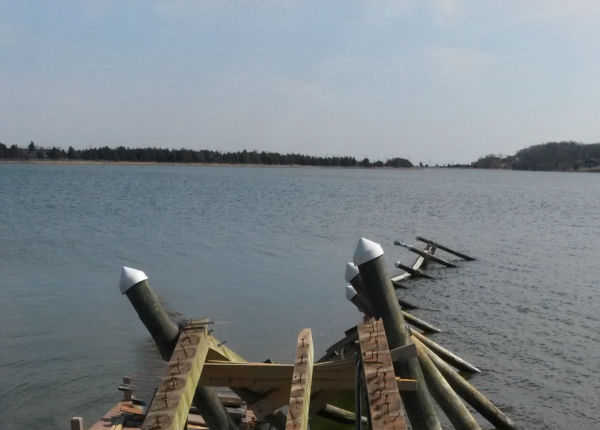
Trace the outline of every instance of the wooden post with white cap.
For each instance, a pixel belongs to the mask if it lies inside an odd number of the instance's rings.
[[[163,308],[156,293],[150,288],[147,275],[143,271],[128,267],[122,267],[119,287],[122,294],[126,295],[154,340],[164,361],[169,361],[179,335],[179,328],[169,317]],[[198,408],[210,428],[229,430],[237,429],[213,388],[197,386],[194,397],[194,403]]]
[[[362,237],[358,243],[354,256],[354,262],[358,267],[365,290],[374,308],[375,316],[382,318],[390,349],[410,343],[410,335],[393,287],[386,271],[383,250],[380,245]],[[417,359],[414,357],[403,362],[395,363],[395,371],[401,377],[417,379],[417,389],[413,392],[405,392],[401,393],[412,428],[423,430],[441,430],[441,425],[436,413],[433,402],[424,380],[423,374]]]

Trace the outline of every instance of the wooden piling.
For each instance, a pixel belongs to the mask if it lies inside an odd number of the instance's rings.
[[[394,245],[403,247],[421,256],[426,260],[432,261],[450,268],[456,268],[456,265],[445,260],[430,253],[421,250],[417,248],[399,241],[394,241]]]
[[[167,315],[160,302],[158,297],[150,287],[145,273],[139,270],[127,267],[123,267],[119,286],[122,293],[126,295],[153,338],[164,360],[168,361],[171,356],[179,335],[179,328]],[[194,402],[210,427],[224,430],[229,429],[233,430],[237,428],[221,403],[214,389],[207,387],[197,387],[195,391]]]
[[[430,392],[454,426],[456,430],[481,430],[480,426],[468,410],[459,397],[433,363],[425,351],[423,345],[417,341],[416,343],[418,358]]]
[[[358,294],[357,292],[351,284],[347,284],[345,288],[345,293],[346,297],[351,303],[355,305],[358,310],[367,316],[372,316],[373,312],[371,305],[365,298],[364,296]]]
[[[480,369],[460,357],[422,334],[415,330],[411,330],[412,336],[416,337],[431,350],[448,363],[460,370],[472,373],[481,373]]]
[[[435,353],[429,349],[423,344],[421,344],[434,364],[443,375],[452,388],[468,403],[499,430],[516,430],[516,426],[508,416],[507,416],[497,407],[471,384]],[[419,342],[419,338],[415,338],[415,343]]]
[[[72,417],[70,421],[70,429],[73,430],[84,430],[84,425],[83,418],[81,417]]]
[[[427,239],[421,236],[417,236],[416,238],[417,240],[436,247],[461,258],[464,260],[469,261],[475,261],[476,259],[463,253],[453,250],[440,244],[429,239]]]
[[[359,242],[354,257],[354,262],[358,265],[361,278],[365,286],[366,291],[374,307],[376,315],[382,318],[390,349],[410,343],[409,333],[396,296],[394,288],[386,271],[383,250],[380,245],[362,237]],[[417,389],[413,392],[402,392],[401,395],[412,427],[421,430],[441,430],[441,426],[435,411],[432,400],[425,384],[420,366],[415,357],[405,362],[395,364],[396,373],[403,377],[417,379]]]
[[[421,270],[419,269],[414,269],[401,263],[402,262],[398,261],[395,264],[396,267],[403,270],[411,275],[411,276],[416,277],[422,277],[428,279],[434,279],[433,277],[427,274]]]
[[[405,311],[402,311],[404,318],[408,323],[425,331],[426,332],[437,333],[441,333],[441,329]]]

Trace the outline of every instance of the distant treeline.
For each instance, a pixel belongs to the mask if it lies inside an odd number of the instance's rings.
[[[37,147],[33,141],[27,147],[23,148],[13,145],[9,147],[0,142],[0,159],[25,160],[71,160],[129,162],[207,163],[243,164],[286,165],[317,166],[360,167],[413,167],[412,163],[406,159],[397,157],[382,161],[370,161],[367,157],[361,160],[348,156],[341,156],[323,157],[292,153],[288,154],[281,154],[276,152],[252,151],[223,152],[212,150],[169,149],[157,148],[129,148],[121,146],[116,148],[105,147],[84,149],[77,149],[70,147],[66,150],[55,147],[49,148]]]
[[[514,155],[510,156],[490,155],[481,158],[472,164],[472,167],[483,168],[526,170],[565,171],[588,170],[596,170],[600,169],[600,143],[588,144],[584,144],[570,141],[564,142],[552,142],[528,147],[519,151]]]

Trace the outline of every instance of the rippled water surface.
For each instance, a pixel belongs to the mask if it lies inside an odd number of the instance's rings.
[[[139,375],[141,385],[152,380],[141,375],[155,372],[153,347],[133,309],[117,288],[120,266],[129,265],[143,269],[170,308],[190,317],[208,316],[216,321],[215,334],[248,359],[292,360],[298,330],[311,326],[318,353],[335,341],[360,317],[343,295],[343,271],[361,235],[383,244],[390,269],[397,258],[409,264],[414,257],[391,244],[395,238],[410,242],[420,233],[479,257],[478,262],[460,263],[460,269],[432,269],[437,281],[416,281],[402,295],[428,309],[416,313],[445,330],[435,338],[484,370],[471,380],[525,429],[600,429],[600,175],[586,174],[451,170],[354,170],[303,168],[242,168],[169,166],[65,166],[0,164],[0,406],[3,429],[66,429],[70,415],[83,415],[89,424],[120,398],[116,388],[123,375]]]

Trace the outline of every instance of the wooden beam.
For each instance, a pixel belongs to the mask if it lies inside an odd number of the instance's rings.
[[[395,245],[403,247],[421,256],[426,260],[430,260],[439,264],[449,267],[453,268],[457,267],[456,265],[447,261],[428,252],[424,251],[412,246],[399,241],[395,241],[394,244]]]
[[[416,391],[417,389],[417,383],[416,379],[405,378],[395,377],[399,392],[400,391]]]
[[[377,430],[381,429],[406,430],[407,426],[404,416],[404,407],[399,393],[390,351],[382,320],[369,319],[366,323],[358,326],[358,331],[361,353],[362,365],[364,372],[371,419],[371,430]]]
[[[294,365],[277,363],[235,363],[220,361],[205,362],[200,382],[201,385],[212,386],[227,386],[233,388],[247,388],[254,391],[270,391],[276,388],[284,388],[288,390],[293,375]],[[318,363],[314,365],[312,381],[313,391],[326,390],[332,391],[351,390],[354,386],[354,370],[355,366],[353,360],[335,360]],[[257,399],[250,399],[247,403],[254,403]]]
[[[421,236],[417,236],[416,238],[417,240],[436,247],[461,258],[467,261],[473,261],[476,259],[473,257],[469,256],[465,254],[451,249],[433,241],[429,239],[427,239]]]
[[[435,333],[441,333],[441,329],[405,311],[402,311],[404,317],[407,323],[421,329],[426,332]]]
[[[200,379],[209,347],[207,340],[207,330],[205,326],[193,326],[184,328],[179,337],[168,364],[167,375],[159,385],[142,425],[141,430],[183,430],[185,426],[196,388]]]
[[[413,269],[412,267],[404,265],[399,261],[398,260],[395,264],[396,267],[403,270],[408,273],[413,277],[422,277],[428,279],[434,279],[433,277],[427,274],[421,270],[419,269]]]
[[[262,421],[267,416],[273,413],[277,409],[287,404],[289,397],[289,390],[284,389],[287,387],[278,387],[273,390],[263,398],[247,406],[250,409],[254,412],[257,421]]]
[[[414,344],[406,344],[408,345],[400,346],[395,348],[390,351],[392,360],[394,363],[397,362],[407,361],[408,359],[416,357],[416,348]]]
[[[314,352],[311,329],[304,329],[299,333],[296,358],[291,385],[289,405],[286,423],[286,430],[307,430],[308,426],[310,398],[312,384]]]

